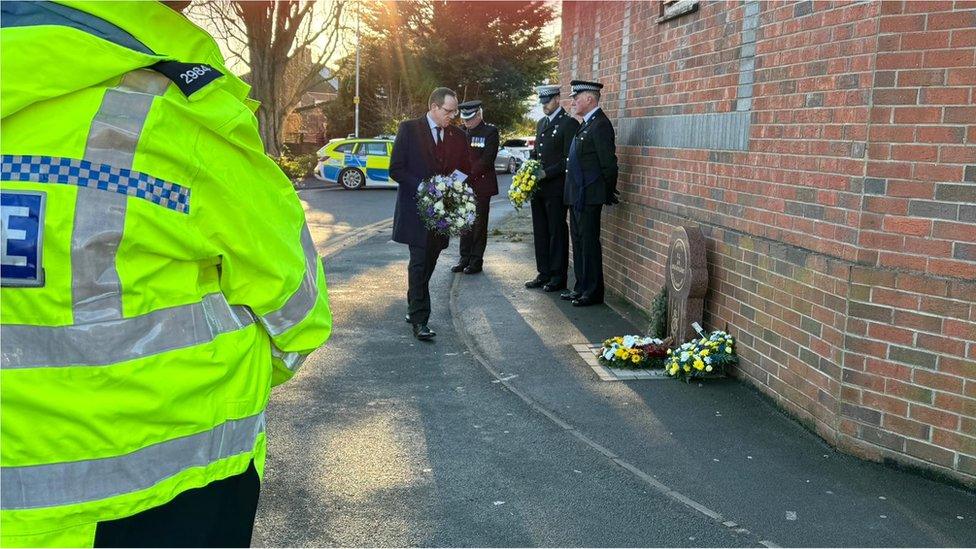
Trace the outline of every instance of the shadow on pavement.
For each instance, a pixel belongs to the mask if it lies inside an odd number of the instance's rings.
[[[600,382],[571,347],[574,343],[599,342],[609,336],[640,332],[607,307],[574,308],[554,295],[522,289],[521,283],[535,275],[530,242],[510,242],[497,238],[489,243],[485,277],[463,277],[457,307],[481,351],[505,377],[516,375],[509,382],[597,442],[667,485],[771,541],[784,546],[973,546],[976,542],[973,513],[976,497],[973,493],[839,453],[774,407],[751,388],[731,378],[687,385],[673,380]]]
[[[431,285],[435,309],[430,323],[439,333],[436,344],[415,342],[404,319],[406,249],[383,236],[340,253],[326,261],[335,326],[333,338],[310,358],[296,379],[275,391],[269,410],[269,456],[254,540],[254,545],[299,546],[740,546],[744,542],[673,504],[556,427],[534,412],[490,377],[458,342],[448,313],[449,257],[443,257]]]

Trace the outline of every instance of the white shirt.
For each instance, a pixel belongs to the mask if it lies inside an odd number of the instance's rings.
[[[588,122],[592,117],[600,108],[601,107],[597,106],[583,117],[583,122],[584,124]]]
[[[548,115],[548,118],[550,123],[554,121],[554,120],[560,113],[563,109],[560,105],[552,114]]]
[[[426,116],[430,129],[432,136],[433,141],[435,145],[439,143],[438,134],[438,126],[433,120],[428,113]]]

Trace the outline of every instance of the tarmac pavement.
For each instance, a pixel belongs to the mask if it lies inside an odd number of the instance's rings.
[[[332,339],[309,359],[294,380],[274,391],[268,415],[269,454],[253,545],[266,546],[976,546],[976,494],[836,452],[745,385],[731,379],[689,385],[671,380],[601,382],[571,346],[640,330],[609,307],[573,308],[553,294],[525,290],[521,284],[535,275],[526,213],[510,218],[489,243],[482,275],[451,274],[449,268],[457,258],[456,238],[441,257],[432,281],[434,343],[417,342],[404,322],[407,248],[389,241],[389,231],[340,249],[325,260],[335,327]],[[492,213],[496,221],[511,211],[498,206]]]

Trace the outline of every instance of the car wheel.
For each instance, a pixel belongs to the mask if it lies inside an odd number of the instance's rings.
[[[509,159],[508,169],[508,173],[513,174],[517,172],[518,168],[518,164],[515,158],[513,157]]]
[[[365,176],[360,170],[353,168],[348,168],[339,173],[338,179],[341,185],[347,190],[355,190],[362,189],[365,185]]]

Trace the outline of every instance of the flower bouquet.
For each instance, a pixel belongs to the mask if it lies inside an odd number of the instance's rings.
[[[448,176],[436,175],[421,182],[417,190],[417,200],[420,217],[427,228],[446,236],[455,236],[463,234],[473,226],[475,219],[476,198],[473,190],[460,179],[454,175]]]
[[[694,378],[719,377],[725,375],[726,366],[736,363],[738,359],[734,351],[734,339],[724,331],[714,331],[706,337],[684,343],[676,349],[667,351],[668,358],[666,368],[670,376],[688,381]]]
[[[658,339],[631,335],[615,337],[605,340],[599,352],[598,361],[605,366],[612,368],[639,369],[656,368],[663,368],[667,360],[668,346],[665,341]]]
[[[512,183],[508,192],[509,198],[511,202],[516,209],[520,209],[528,202],[529,202],[538,189],[538,182],[535,174],[541,166],[540,162],[536,160],[526,160],[513,177]]]

